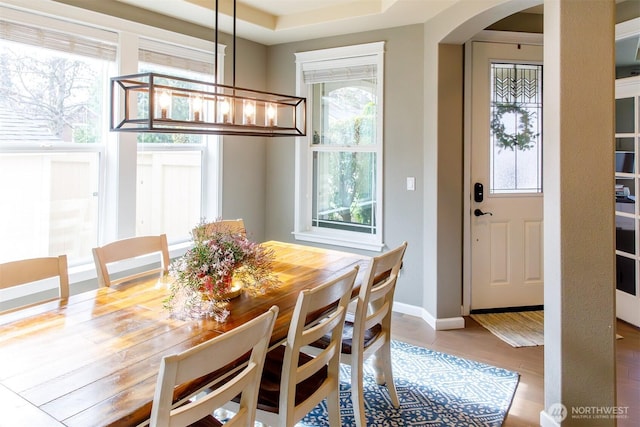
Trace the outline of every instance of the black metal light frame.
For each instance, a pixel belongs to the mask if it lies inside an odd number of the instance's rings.
[[[152,72],[113,77],[110,84],[110,130],[117,132],[172,133],[195,134],[263,136],[306,136],[306,98],[244,88],[235,86],[236,38],[236,0],[233,1],[233,85],[217,84],[218,54],[218,0],[215,0],[215,30],[214,83]]]

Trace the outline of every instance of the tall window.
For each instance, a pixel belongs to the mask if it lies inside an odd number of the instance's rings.
[[[382,178],[382,142],[383,42],[371,44],[301,53],[297,53],[299,92],[309,99],[309,128],[303,144],[299,144],[298,162],[300,174],[297,178],[296,229],[295,234],[297,239],[380,251],[382,242],[381,218]]]
[[[492,63],[491,68],[492,95],[491,104],[491,162],[490,183],[491,193],[498,194],[511,193],[542,193],[542,65],[533,65],[510,63]]]
[[[92,263],[91,248],[113,240],[134,235],[167,233],[170,243],[187,242],[191,229],[202,217],[215,218],[217,214],[218,143],[216,138],[201,136],[138,134],[136,150],[131,148],[136,136],[109,133],[109,78],[118,74],[117,61],[129,70],[169,72],[199,79],[211,79],[213,62],[211,43],[111,17],[92,13],[82,14],[85,24],[75,24],[77,10],[63,5],[59,6],[60,18],[1,5],[0,13],[0,262],[32,257],[66,254],[72,267]],[[118,51],[118,41],[126,48]]]
[[[91,248],[97,244],[99,221],[98,201],[100,176],[100,163],[107,134],[106,116],[108,77],[115,69],[117,34],[104,31],[94,31],[102,40],[0,20],[0,155],[0,261],[65,253],[71,261],[90,256]],[[82,27],[69,24],[68,28],[85,31]]]

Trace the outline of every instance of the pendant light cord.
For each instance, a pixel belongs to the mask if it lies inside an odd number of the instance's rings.
[[[219,9],[219,0],[215,0],[215,18],[214,59],[214,80],[216,84],[219,84],[218,79],[218,29],[219,23],[218,19]],[[235,90],[236,84],[236,31],[237,9],[237,1],[233,0],[233,62],[232,66],[233,70],[232,77],[232,85]]]
[[[219,85],[218,78],[218,5],[218,0],[215,0],[215,10],[214,23],[215,27],[214,48],[214,83]]]
[[[237,0],[233,0],[233,67],[232,84],[235,90],[236,84],[236,29],[236,21],[237,15],[236,17],[237,9],[236,10]]]

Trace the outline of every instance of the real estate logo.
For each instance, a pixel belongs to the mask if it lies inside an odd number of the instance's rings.
[[[628,418],[628,407],[618,406],[605,406],[601,407],[595,406],[572,406],[569,414],[566,406],[560,403],[555,403],[548,408],[547,412],[555,422],[562,423],[569,415],[573,419],[624,419]]]
[[[548,412],[551,417],[555,421],[559,423],[565,420],[567,416],[568,412],[566,406],[560,403],[554,403],[548,408]]]

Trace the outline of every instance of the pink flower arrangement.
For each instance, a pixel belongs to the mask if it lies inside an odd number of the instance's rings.
[[[253,295],[261,294],[280,283],[272,272],[273,252],[250,240],[242,233],[222,232],[205,233],[206,225],[202,222],[192,233],[194,244],[184,255],[171,263],[169,273],[173,279],[170,296],[164,303],[175,314],[177,308],[182,311],[182,315],[201,317],[206,314],[220,319],[229,315],[228,310],[219,308],[224,306],[233,283],[241,283],[242,289]]]

